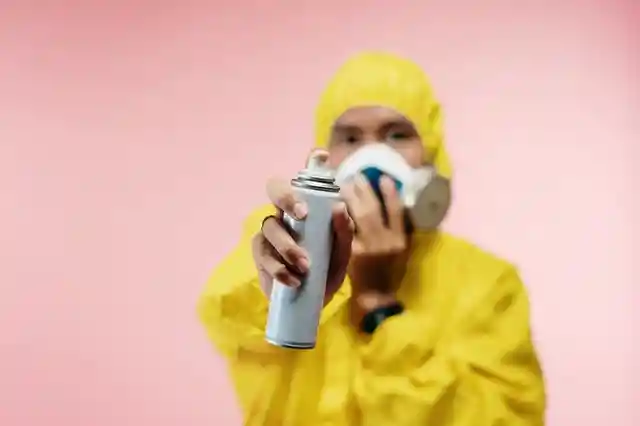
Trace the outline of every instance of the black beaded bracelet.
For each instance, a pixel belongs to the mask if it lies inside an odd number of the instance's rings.
[[[372,334],[382,322],[384,322],[387,318],[401,314],[404,310],[404,307],[401,303],[397,302],[396,303],[389,305],[377,308],[367,313],[363,318],[360,325],[360,330],[367,334]]]

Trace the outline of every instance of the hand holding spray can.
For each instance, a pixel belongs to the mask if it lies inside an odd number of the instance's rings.
[[[327,278],[333,243],[332,208],[340,198],[340,188],[335,183],[333,173],[324,166],[324,161],[317,154],[311,156],[305,169],[299,173],[291,182],[294,192],[299,199],[307,204],[308,214],[306,218],[299,221],[285,213],[283,219],[284,224],[299,244],[309,255],[310,265],[308,273],[301,281],[300,287],[293,288],[274,280],[270,300],[269,310],[266,327],[266,340],[273,345],[295,349],[311,349],[315,347],[320,317],[324,302]]]

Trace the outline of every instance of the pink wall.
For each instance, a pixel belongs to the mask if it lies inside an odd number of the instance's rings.
[[[190,2],[186,1],[48,1],[0,1],[0,426],[239,425],[240,419],[221,359],[213,355],[195,318],[194,303],[210,269],[233,244],[242,213],[262,200],[263,178],[274,172],[290,173],[298,167],[311,140],[312,106],[325,79],[346,56],[361,48],[380,47],[411,55],[428,69],[448,111],[449,144],[457,169],[455,207],[446,227],[518,262],[531,288],[536,334],[548,377],[550,426],[640,425],[640,350],[632,338],[632,323],[638,320],[638,277],[632,280],[632,231],[637,233],[639,171],[632,171],[640,154],[638,119],[639,8],[634,0],[426,1],[405,2],[379,1],[324,2],[314,7],[295,1]]]

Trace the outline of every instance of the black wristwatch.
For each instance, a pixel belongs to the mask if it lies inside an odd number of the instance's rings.
[[[395,303],[377,308],[365,314],[361,321],[360,330],[367,334],[372,334],[378,327],[381,324],[388,318],[401,314],[404,310],[404,306],[399,302],[395,302]]]

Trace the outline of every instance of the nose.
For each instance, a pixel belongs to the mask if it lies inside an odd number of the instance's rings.
[[[381,143],[381,141],[374,135],[368,135],[364,137],[362,143],[361,141],[361,145],[367,145]]]

